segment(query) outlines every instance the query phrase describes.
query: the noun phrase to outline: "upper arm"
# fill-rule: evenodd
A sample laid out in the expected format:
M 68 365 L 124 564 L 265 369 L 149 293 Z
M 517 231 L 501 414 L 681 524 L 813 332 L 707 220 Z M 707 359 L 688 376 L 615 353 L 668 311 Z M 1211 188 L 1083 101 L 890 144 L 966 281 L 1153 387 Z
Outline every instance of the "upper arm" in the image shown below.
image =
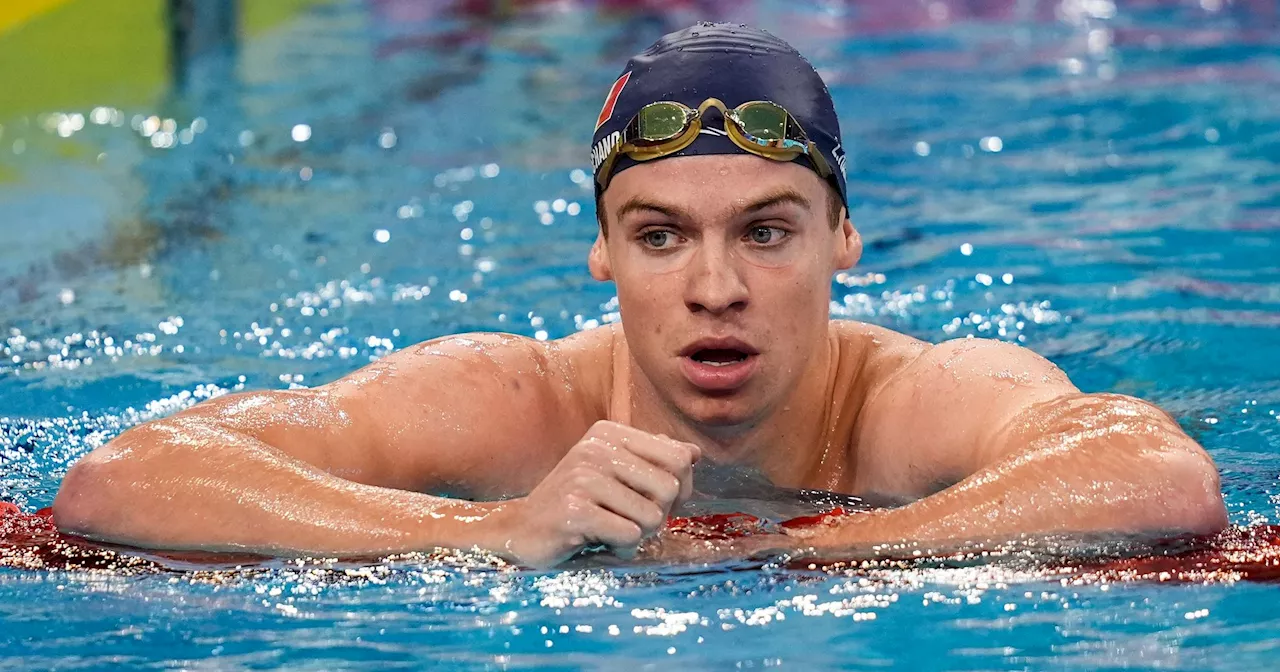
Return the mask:
M 430 341 L 396 352 L 342 379 L 314 389 L 247 394 L 203 404 L 186 412 L 248 434 L 339 477 L 372 485 L 465 496 L 488 497 L 521 493 L 537 482 L 596 419 L 591 382 L 574 350 L 584 343 L 547 343 L 505 334 L 463 334 Z
M 927 348 L 890 374 L 880 386 L 867 396 L 858 441 L 858 481 L 860 490 L 917 498 L 940 490 L 1005 457 L 1010 447 L 1000 436 L 1017 417 L 1034 406 L 1080 392 L 1059 368 L 1029 349 L 999 341 L 980 339 L 957 339 Z

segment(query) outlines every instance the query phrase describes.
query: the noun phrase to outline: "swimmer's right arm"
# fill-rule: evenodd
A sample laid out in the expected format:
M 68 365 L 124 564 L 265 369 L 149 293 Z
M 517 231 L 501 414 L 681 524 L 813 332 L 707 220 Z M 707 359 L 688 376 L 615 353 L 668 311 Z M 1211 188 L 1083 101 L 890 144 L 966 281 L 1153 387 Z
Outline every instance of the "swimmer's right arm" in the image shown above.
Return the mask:
M 688 496 L 697 447 L 600 420 L 598 382 L 576 369 L 599 370 L 577 352 L 592 352 L 591 339 L 609 338 L 601 329 L 551 345 L 508 336 L 475 335 L 430 342 L 396 353 L 342 380 L 314 389 L 228 395 L 129 430 L 71 467 L 54 504 L 55 521 L 65 532 L 145 548 L 245 551 L 279 555 L 359 556 L 479 546 L 529 566 L 550 566 L 589 545 L 607 545 L 625 553 L 661 526 L 672 508 Z M 427 491 L 464 493 L 488 499 L 516 495 L 504 501 L 476 502 L 422 494 Z

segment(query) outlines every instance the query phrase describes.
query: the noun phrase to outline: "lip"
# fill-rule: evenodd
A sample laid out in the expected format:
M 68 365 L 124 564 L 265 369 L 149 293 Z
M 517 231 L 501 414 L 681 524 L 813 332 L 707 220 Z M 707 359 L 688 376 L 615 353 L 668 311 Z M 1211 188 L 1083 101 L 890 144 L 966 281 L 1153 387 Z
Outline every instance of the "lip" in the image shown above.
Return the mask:
M 709 337 L 697 340 L 680 351 L 680 356 L 688 358 L 700 350 L 711 349 L 717 349 L 738 350 L 751 356 L 760 354 L 758 350 L 744 341 L 731 337 Z
M 759 351 L 748 343 L 732 337 L 699 339 L 680 351 L 680 368 L 685 377 L 694 387 L 707 392 L 726 392 L 734 390 L 745 384 L 755 372 L 758 367 Z M 741 361 L 724 365 L 712 365 L 693 360 L 692 355 L 704 349 L 717 349 L 738 350 L 748 355 Z

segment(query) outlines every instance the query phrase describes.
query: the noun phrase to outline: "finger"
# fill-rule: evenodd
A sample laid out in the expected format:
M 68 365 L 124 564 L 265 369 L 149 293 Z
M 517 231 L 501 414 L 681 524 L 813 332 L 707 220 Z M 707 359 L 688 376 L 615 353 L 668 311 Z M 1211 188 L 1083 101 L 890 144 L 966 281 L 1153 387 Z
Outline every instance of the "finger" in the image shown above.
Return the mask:
M 664 491 L 650 494 L 660 494 L 664 504 L 673 503 L 677 506 L 692 497 L 692 465 L 700 456 L 700 449 L 694 444 L 679 442 L 664 436 L 651 434 L 647 432 L 615 423 L 597 423 L 592 429 L 589 441 L 598 444 L 596 448 L 611 448 L 610 452 L 622 451 L 637 455 L 676 477 L 678 481 L 678 491 L 673 497 Z
M 692 444 L 683 444 L 664 437 L 642 437 L 638 440 L 627 440 L 626 446 L 631 453 L 637 455 L 675 477 L 677 489 L 668 501 L 673 509 L 691 497 L 693 484 L 693 464 L 696 459 L 697 448 Z
M 666 511 L 663 506 L 647 498 L 625 483 L 611 478 L 601 477 L 584 483 L 583 487 L 596 504 L 634 523 L 640 528 L 642 537 L 648 537 L 662 529 L 666 520 Z
M 673 507 L 685 502 L 692 496 L 693 478 L 693 465 L 697 460 L 697 447 L 693 444 L 682 443 L 663 437 L 642 437 L 638 440 L 627 440 L 626 446 L 628 450 L 669 473 L 677 479 L 677 491 L 671 500 Z
M 693 493 L 693 464 L 691 463 L 688 468 L 677 475 L 680 486 L 679 493 L 673 505 L 673 509 L 681 505 L 692 497 Z
M 701 457 L 701 450 L 696 444 L 684 442 L 623 425 L 612 425 L 604 429 L 601 437 L 606 439 L 611 444 L 620 445 L 673 474 L 698 461 Z
M 576 522 L 583 536 L 590 543 L 600 543 L 625 553 L 633 553 L 642 539 L 641 528 L 633 522 L 597 504 L 586 509 Z
M 598 464 L 597 468 L 645 498 L 659 507 L 664 517 L 680 497 L 685 488 L 685 483 L 676 475 L 672 474 L 624 449 L 616 449 L 605 453 L 605 464 Z

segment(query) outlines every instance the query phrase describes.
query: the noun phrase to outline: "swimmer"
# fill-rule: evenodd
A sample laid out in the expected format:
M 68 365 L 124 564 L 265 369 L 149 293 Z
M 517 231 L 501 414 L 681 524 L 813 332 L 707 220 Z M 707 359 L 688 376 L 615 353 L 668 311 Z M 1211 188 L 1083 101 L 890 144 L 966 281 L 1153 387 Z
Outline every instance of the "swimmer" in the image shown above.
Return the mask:
M 1209 534 L 1227 525 L 1218 473 L 1209 456 L 1170 416 L 1147 402 L 1117 394 L 1084 394 L 1054 365 L 1028 349 L 996 341 L 964 338 L 933 345 L 877 326 L 829 318 L 832 275 L 857 264 L 863 244 L 847 210 L 845 156 L 833 103 L 821 77 L 797 51 L 769 33 L 737 25 L 701 24 L 666 36 L 630 61 L 607 94 L 591 146 L 600 230 L 587 259 L 592 277 L 616 283 L 620 322 L 548 342 L 489 332 L 449 336 L 400 350 L 334 382 L 311 389 L 233 393 L 133 428 L 81 459 L 68 471 L 53 508 L 62 531 L 135 547 L 345 556 L 481 547 L 529 567 L 555 566 L 587 548 L 602 547 L 630 558 L 691 494 L 693 465 L 700 460 L 755 468 L 777 486 L 893 498 L 910 503 L 847 518 L 796 541 L 821 550 L 890 542 L 942 543 L 1062 533 Z

